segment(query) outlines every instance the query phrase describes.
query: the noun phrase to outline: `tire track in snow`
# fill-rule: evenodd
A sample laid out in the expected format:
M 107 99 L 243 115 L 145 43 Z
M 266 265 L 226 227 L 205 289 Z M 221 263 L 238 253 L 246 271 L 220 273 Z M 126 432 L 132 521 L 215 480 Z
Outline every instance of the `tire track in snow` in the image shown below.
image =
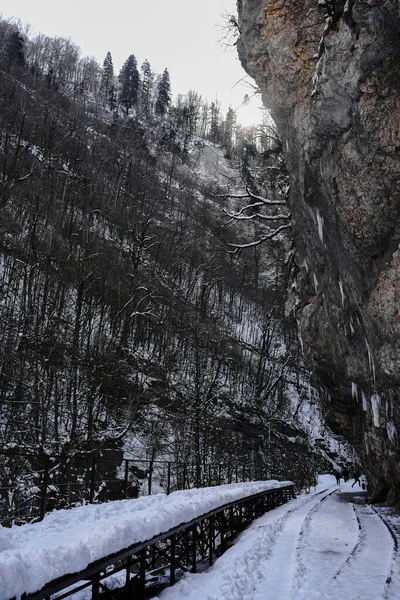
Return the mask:
M 310 511 L 305 520 L 299 536 L 299 541 L 296 554 L 297 568 L 293 581 L 292 596 L 295 600 L 307 599 L 315 597 L 315 590 L 319 590 L 323 582 L 335 577 L 360 543 L 359 527 L 353 505 L 342 503 L 337 496 L 326 495 L 323 500 Z
M 358 526 L 358 536 L 357 541 L 352 548 L 349 553 L 347 557 L 343 562 L 333 577 L 334 580 L 337 579 L 345 567 L 350 561 L 354 555 L 358 552 L 362 543 L 365 538 L 365 533 L 363 530 L 360 519 L 355 508 L 354 504 L 352 504 L 352 510 L 355 516 Z
M 393 545 L 394 543 L 392 558 L 389 572 L 386 581 L 383 596 L 383 600 L 398 600 L 399 594 L 398 595 L 400 575 L 399 552 L 400 529 L 396 525 L 390 524 L 387 520 L 375 507 L 371 506 L 372 509 L 382 521 L 387 528 L 393 540 Z
M 309 513 L 329 496 L 335 492 L 336 488 L 310 498 L 309 501 L 303 504 L 289 513 L 282 528 L 277 537 L 268 560 L 264 561 L 262 566 L 265 572 L 265 574 L 261 581 L 259 580 L 251 598 L 255 600 L 288 600 L 292 598 L 292 589 L 297 567 L 296 556 L 299 539 L 306 518 Z
M 357 600 L 367 598 L 371 600 L 380 600 L 384 597 L 388 579 L 390 575 L 394 546 L 392 537 L 380 518 L 369 505 L 354 505 L 360 529 L 359 540 L 355 547 L 343 565 L 332 579 L 317 596 L 321 600 L 336 600 L 341 597 L 350 600 Z

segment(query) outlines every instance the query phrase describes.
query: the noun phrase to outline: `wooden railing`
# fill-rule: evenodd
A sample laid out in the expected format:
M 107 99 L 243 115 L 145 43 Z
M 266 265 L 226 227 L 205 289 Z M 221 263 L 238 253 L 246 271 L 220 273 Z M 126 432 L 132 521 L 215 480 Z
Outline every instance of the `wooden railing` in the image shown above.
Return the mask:
M 127 593 L 131 599 L 143 600 L 149 596 L 151 586 L 155 593 L 167 585 L 173 585 L 183 572 L 196 572 L 199 563 L 212 565 L 216 557 L 220 556 L 232 543 L 236 535 L 246 527 L 255 518 L 295 497 L 295 485 L 289 485 L 268 490 L 221 506 L 189 522 L 182 524 L 143 542 L 137 543 L 114 554 L 96 561 L 80 572 L 66 575 L 47 584 L 40 591 L 22 596 L 22 600 L 44 600 L 57 593 L 57 600 L 62 600 L 83 589 L 91 588 L 92 600 L 98 600 L 100 593 L 110 591 L 107 587 L 107 578 L 119 573 L 122 576 L 120 590 Z
M 54 509 L 67 508 L 84 503 L 96 503 L 112 500 L 136 497 L 162 491 L 166 493 L 193 487 L 207 487 L 229 483 L 272 479 L 271 474 L 264 465 L 223 463 L 195 465 L 191 463 L 130 458 L 123 459 L 120 450 L 111 450 L 94 453 L 72 453 L 68 455 L 54 455 L 16 452 L 10 450 L 0 452 L 0 525 L 6 526 L 42 520 L 46 513 Z

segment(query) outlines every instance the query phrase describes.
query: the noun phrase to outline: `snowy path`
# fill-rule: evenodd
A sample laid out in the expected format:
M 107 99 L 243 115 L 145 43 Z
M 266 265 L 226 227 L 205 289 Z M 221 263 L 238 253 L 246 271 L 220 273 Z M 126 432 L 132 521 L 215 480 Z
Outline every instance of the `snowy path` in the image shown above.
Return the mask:
M 236 544 L 224 554 L 208 572 L 202 574 L 188 575 L 173 588 L 167 589 L 158 596 L 160 600 L 310 600 L 400 600 L 400 578 L 393 575 L 399 573 L 398 557 L 394 547 L 394 542 L 385 524 L 370 506 L 356 503 L 360 500 L 349 496 L 348 492 L 355 492 L 346 484 L 340 487 L 344 494 L 336 493 L 338 486 L 333 486 L 324 492 L 310 496 L 303 496 L 261 517 L 242 534 Z

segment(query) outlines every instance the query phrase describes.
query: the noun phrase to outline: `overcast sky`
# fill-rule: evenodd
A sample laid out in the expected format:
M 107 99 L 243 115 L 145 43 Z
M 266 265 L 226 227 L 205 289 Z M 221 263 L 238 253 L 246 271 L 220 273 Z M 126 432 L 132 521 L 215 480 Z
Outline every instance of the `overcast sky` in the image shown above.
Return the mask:
M 155 72 L 161 74 L 166 66 L 170 73 L 173 94 L 185 93 L 191 88 L 211 100 L 217 96 L 223 103 L 224 111 L 231 104 L 235 110 L 240 106 L 246 92 L 251 94 L 251 89 L 243 83 L 237 83 L 246 76 L 237 57 L 235 48 L 226 48 L 222 40 L 224 33 L 223 28 L 227 14 L 236 14 L 236 0 L 111 0 L 107 3 L 91 0 L 71 0 L 64 2 L 48 0 L 2 0 L 0 10 L 4 18 L 17 17 L 25 24 L 29 23 L 37 33 L 41 32 L 49 36 L 70 37 L 81 49 L 83 55 L 95 56 L 102 65 L 107 50 L 111 51 L 116 74 L 129 54 L 135 54 L 139 65 L 147 58 Z M 259 119 L 257 108 L 261 100 L 254 100 L 250 107 L 239 109 L 239 119 L 244 125 Z

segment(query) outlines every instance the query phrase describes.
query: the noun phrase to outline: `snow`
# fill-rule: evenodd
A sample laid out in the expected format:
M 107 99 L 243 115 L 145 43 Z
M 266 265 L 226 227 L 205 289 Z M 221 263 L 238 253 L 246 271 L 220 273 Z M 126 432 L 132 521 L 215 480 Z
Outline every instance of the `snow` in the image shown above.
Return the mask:
M 225 553 L 207 572 L 199 574 L 188 574 L 172 588 L 166 589 L 158 596 L 159 600 L 281 600 L 397 600 L 400 596 L 400 578 L 394 578 L 392 574 L 398 572 L 392 539 L 385 525 L 370 506 L 348 503 L 335 493 L 336 489 L 332 475 L 320 478 L 317 493 L 297 498 L 256 520 L 239 538 L 236 544 Z M 339 486 L 342 492 L 353 492 L 357 503 L 357 490 L 349 483 Z
M 400 569 L 392 538 L 380 515 L 395 527 L 400 525 L 400 518 L 388 514 L 389 509 L 374 509 L 363 502 L 359 487 L 351 488 L 352 480 L 338 487 L 332 475 L 319 476 L 318 487 L 310 494 L 304 494 L 257 519 L 239 537 L 235 544 L 216 561 L 213 567 L 202 573 L 186 574 L 175 586 L 160 593 L 157 600 L 313 600 L 398 600 L 400 596 Z M 287 483 L 257 482 L 178 492 L 169 496 L 161 495 L 55 512 L 47 516 L 42 523 L 0 530 L 0 600 L 32 590 L 33 584 L 42 587 L 44 576 L 57 577 L 56 570 L 63 561 L 70 565 L 94 560 L 96 552 L 105 550 L 107 554 L 113 552 L 111 537 L 118 535 L 120 548 L 151 536 L 162 527 L 170 528 L 231 500 Z M 124 572 L 103 580 L 110 589 L 123 585 L 125 576 Z M 73 596 L 74 600 L 90 600 L 92 591 L 88 588 Z M 352 492 L 351 503 L 345 499 Z
M 94 561 L 142 541 L 148 540 L 156 535 L 195 518 L 225 504 L 269 489 L 287 486 L 290 482 L 263 481 L 232 484 L 217 487 L 179 491 L 169 495 L 159 494 L 132 500 L 123 500 L 97 505 L 89 505 L 67 510 L 55 511 L 45 516 L 42 522 L 9 528 L 0 527 L 0 600 L 5 600 L 38 590 L 50 581 L 67 574 L 81 571 Z

